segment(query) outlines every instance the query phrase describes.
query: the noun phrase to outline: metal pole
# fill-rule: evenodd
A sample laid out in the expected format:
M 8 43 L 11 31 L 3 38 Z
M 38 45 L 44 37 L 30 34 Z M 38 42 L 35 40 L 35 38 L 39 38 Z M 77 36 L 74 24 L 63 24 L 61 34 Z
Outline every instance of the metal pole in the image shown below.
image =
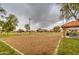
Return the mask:
M 63 36 L 65 39 L 65 28 L 63 28 Z M 65 24 L 65 15 L 63 15 L 64 19 L 63 24 Z
M 30 33 L 30 28 L 31 30 L 30 25 L 30 21 L 31 19 L 29 17 L 29 35 Z

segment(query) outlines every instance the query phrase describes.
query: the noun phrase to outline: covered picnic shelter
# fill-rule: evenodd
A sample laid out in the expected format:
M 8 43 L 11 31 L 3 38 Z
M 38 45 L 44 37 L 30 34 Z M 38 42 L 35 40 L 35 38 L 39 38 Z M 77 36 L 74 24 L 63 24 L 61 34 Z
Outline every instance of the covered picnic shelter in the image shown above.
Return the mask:
M 79 21 L 75 20 L 76 21 L 72 21 L 68 22 L 61 26 L 63 30 L 63 37 L 79 37 L 79 35 L 77 33 L 79 30 Z

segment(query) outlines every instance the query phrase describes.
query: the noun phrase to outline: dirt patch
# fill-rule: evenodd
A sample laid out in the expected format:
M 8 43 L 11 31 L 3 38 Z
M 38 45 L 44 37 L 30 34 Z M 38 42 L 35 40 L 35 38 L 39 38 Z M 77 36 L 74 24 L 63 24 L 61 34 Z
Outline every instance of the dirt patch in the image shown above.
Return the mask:
M 45 54 L 43 55 L 48 54 L 53 54 L 55 50 L 55 49 L 57 46 L 59 40 L 61 36 L 59 35 L 30 35 L 32 36 L 28 35 L 30 36 L 19 36 L 7 38 L 4 38 L 4 42 L 5 41 L 12 46 L 20 51 L 26 55 L 40 55 L 43 54 L 41 55 Z

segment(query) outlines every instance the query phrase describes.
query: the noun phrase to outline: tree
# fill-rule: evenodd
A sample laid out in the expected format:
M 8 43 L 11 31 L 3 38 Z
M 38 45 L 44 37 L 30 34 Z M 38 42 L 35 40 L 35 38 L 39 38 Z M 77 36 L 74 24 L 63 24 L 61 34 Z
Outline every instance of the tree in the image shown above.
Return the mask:
M 2 30 L 6 32 L 13 31 L 16 27 L 18 22 L 16 16 L 12 14 L 11 14 L 7 17 L 5 17 L 6 14 L 6 10 L 4 9 L 0 6 L 0 14 L 1 18 L 6 18 L 8 20 L 5 22 L 1 20 L 0 21 L 0 27 L 2 27 Z
M 6 10 L 4 9 L 0 6 L 0 31 L 2 31 L 2 26 L 3 28 L 4 21 L 1 20 L 2 17 L 3 19 L 6 14 Z
M 4 9 L 0 6 L 0 12 L 1 16 L 2 14 L 6 15 L 6 10 Z
M 3 17 L 4 17 L 5 14 L 6 16 L 6 10 L 4 9 L 0 6 L 0 16 Z M 0 25 L 1 27 L 4 23 L 5 22 L 0 19 Z
M 1 20 L 0 21 L 0 26 L 2 27 L 3 26 L 5 22 Z
M 39 32 L 43 32 L 42 28 L 39 28 L 35 31 Z
M 2 28 L 5 32 L 9 32 L 14 30 L 16 28 L 18 21 L 15 15 L 11 14 L 6 18 L 7 20 L 4 24 Z
M 25 26 L 24 26 L 27 31 L 31 30 L 30 29 L 30 25 L 29 24 L 25 24 Z
M 22 29 L 18 29 L 17 32 L 21 32 L 20 33 L 25 31 Z
M 54 32 L 60 32 L 60 27 L 59 26 L 55 26 L 53 29 Z
M 45 29 L 39 28 L 35 31 L 40 32 L 49 32 L 49 30 Z
M 60 12 L 62 12 L 62 15 L 61 16 L 68 19 L 72 17 L 73 17 L 77 20 L 79 20 L 78 18 L 79 12 L 79 4 L 77 3 L 65 3 L 64 5 L 63 3 L 61 10 L 60 8 Z

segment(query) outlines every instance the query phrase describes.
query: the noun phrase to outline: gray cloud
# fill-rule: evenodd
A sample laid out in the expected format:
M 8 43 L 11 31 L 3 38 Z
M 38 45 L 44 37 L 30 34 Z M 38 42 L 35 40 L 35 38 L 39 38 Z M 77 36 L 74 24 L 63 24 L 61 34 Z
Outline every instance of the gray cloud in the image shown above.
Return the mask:
M 24 27 L 22 26 L 26 23 L 28 23 L 28 19 L 30 16 L 31 20 L 31 23 L 32 25 L 39 24 L 38 26 L 44 28 L 48 27 L 58 21 L 59 21 L 60 9 L 61 6 L 56 4 L 48 3 L 19 3 L 15 4 L 11 3 L 12 4 L 2 4 L 2 8 L 3 7 L 10 13 L 14 13 L 18 18 L 20 22 L 19 24 L 20 26 L 18 27 Z

